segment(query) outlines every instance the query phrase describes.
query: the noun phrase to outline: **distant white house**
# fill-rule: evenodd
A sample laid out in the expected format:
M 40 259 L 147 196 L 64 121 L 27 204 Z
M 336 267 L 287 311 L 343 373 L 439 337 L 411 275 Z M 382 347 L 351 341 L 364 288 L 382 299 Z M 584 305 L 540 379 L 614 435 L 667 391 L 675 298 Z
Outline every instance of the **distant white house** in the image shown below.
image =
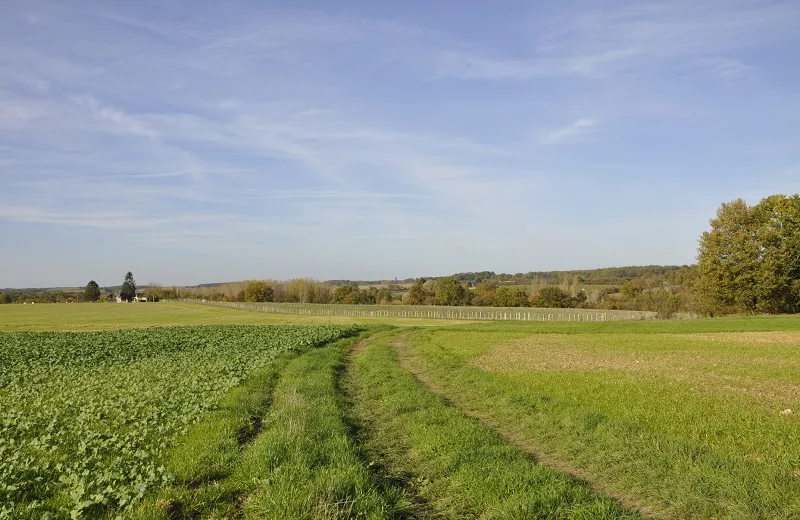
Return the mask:
M 132 300 L 132 302 L 147 302 L 148 300 L 147 296 L 143 293 L 138 293 L 138 291 Z M 118 295 L 116 298 L 117 303 L 123 303 L 122 297 Z

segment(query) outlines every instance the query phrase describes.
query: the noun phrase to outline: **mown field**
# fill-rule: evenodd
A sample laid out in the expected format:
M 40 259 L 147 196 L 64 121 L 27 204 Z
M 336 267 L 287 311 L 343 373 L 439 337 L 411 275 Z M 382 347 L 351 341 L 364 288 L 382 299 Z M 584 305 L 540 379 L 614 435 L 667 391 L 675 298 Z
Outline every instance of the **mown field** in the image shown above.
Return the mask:
M 423 322 L 417 327 L 350 319 L 331 326 L 327 317 L 276 315 L 187 304 L 0 306 L 0 416 L 0 518 L 254 519 L 259 518 L 585 518 L 800 518 L 800 319 L 795 317 L 670 321 L 530 323 L 471 323 Z
M 376 324 L 376 319 L 351 316 L 321 316 L 243 312 L 236 309 L 221 308 L 180 302 L 160 302 L 156 304 L 118 304 L 114 303 L 9 305 L 0 305 L 0 331 L 78 331 L 173 326 L 206 325 L 245 325 L 290 324 L 308 325 L 323 324 L 333 325 Z M 383 318 L 378 322 L 401 326 L 421 326 L 465 323 L 459 320 Z
M 574 328 L 568 331 L 547 330 L 534 334 L 524 328 L 494 327 L 418 331 L 400 335 L 394 347 L 401 364 L 454 405 L 547 463 L 579 478 L 628 507 L 659 518 L 800 518 L 800 335 L 797 318 L 768 320 L 753 319 L 694 323 L 689 333 L 685 323 L 664 322 L 659 332 L 639 326 L 586 334 Z M 766 328 L 783 330 L 751 331 Z

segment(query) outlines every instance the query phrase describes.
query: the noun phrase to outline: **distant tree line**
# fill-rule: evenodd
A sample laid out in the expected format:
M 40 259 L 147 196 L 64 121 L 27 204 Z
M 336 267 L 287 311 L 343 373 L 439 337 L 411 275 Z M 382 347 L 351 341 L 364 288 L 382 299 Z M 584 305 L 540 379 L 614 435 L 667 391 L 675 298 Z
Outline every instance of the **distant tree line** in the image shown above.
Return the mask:
M 269 280 L 250 280 L 190 287 L 174 287 L 164 290 L 162 296 L 166 299 L 205 299 L 213 301 L 217 301 L 311 303 L 333 303 L 335 287 L 331 283 L 317 281 L 307 278 L 299 278 L 285 281 Z
M 525 273 L 496 273 L 492 271 L 469 272 L 457 273 L 449 276 L 459 282 L 475 286 L 484 281 L 492 282 L 496 284 L 527 285 L 537 281 L 553 284 L 557 284 L 564 278 L 572 279 L 575 275 L 579 277 L 583 283 L 591 285 L 620 285 L 631 279 L 654 275 L 659 276 L 680 270 L 683 266 L 672 266 L 650 265 L 644 266 L 611 267 L 586 270 L 545 271 L 533 271 Z M 360 286 L 376 286 L 387 285 L 386 281 L 330 280 L 326 282 L 336 286 L 354 283 Z M 393 282 L 395 283 L 410 284 L 416 282 L 415 277 Z
M 83 289 L 64 289 L 54 290 L 38 289 L 6 290 L 0 291 L 0 304 L 15 303 L 63 303 L 86 302 L 99 302 L 116 301 L 115 288 L 101 288 L 95 280 L 90 280 Z M 122 301 L 131 302 L 139 293 L 132 272 L 128 272 L 118 290 L 118 295 Z M 158 283 L 152 283 L 145 287 L 143 293 L 149 301 L 157 301 L 166 294 Z
M 662 274 L 670 270 L 677 270 L 678 266 L 645 266 L 639 267 L 607 268 L 588 270 L 544 271 L 511 274 L 507 273 L 495 273 L 491 271 L 457 273 L 451 276 L 461 283 L 468 283 L 474 286 L 485 281 L 499 284 L 522 285 L 530 284 L 536 281 L 552 284 L 557 284 L 564 278 L 571 278 L 577 275 L 585 284 L 598 285 L 618 285 L 630 279 L 649 274 Z
M 147 300 L 193 298 L 225 301 L 405 305 L 425 305 L 564 308 L 568 307 L 654 311 L 665 318 L 680 312 L 711 316 L 738 313 L 800 313 L 800 195 L 778 195 L 765 198 L 751 207 L 742 199 L 722 204 L 700 239 L 697 264 L 692 266 L 634 266 L 572 271 L 548 271 L 508 274 L 488 271 L 460 273 L 451 276 L 409 279 L 399 283 L 375 283 L 370 285 L 344 280 L 322 282 L 304 278 L 285 281 L 257 280 L 166 289 L 153 282 L 146 287 Z M 0 292 L 0 303 L 79 301 L 95 301 L 107 297 L 92 279 L 82 293 L 62 291 L 14 290 Z M 120 298 L 130 301 L 136 294 L 136 285 L 129 271 L 120 289 Z
M 582 308 L 651 310 L 666 314 L 673 313 L 684 308 L 681 288 L 675 274 L 650 276 L 631 280 L 622 286 L 586 291 L 579 277 L 575 276 L 570 279 L 563 277 L 554 285 L 542 281 L 525 287 L 506 285 L 485 281 L 474 287 L 469 284 L 461 283 L 453 277 L 421 278 L 408 285 L 393 284 L 381 286 L 360 287 L 353 282 L 335 287 L 326 282 L 317 282 L 306 279 L 279 282 L 272 280 L 254 280 L 191 288 L 174 288 L 165 292 L 165 297 L 204 299 L 215 301 L 310 303 L 389 305 L 401 304 L 410 305 L 477 306 L 507 307 Z M 683 273 L 690 268 L 676 272 Z
M 233 300 L 319 303 L 431 305 L 564 308 L 568 307 L 654 311 L 665 318 L 680 312 L 711 316 L 734 313 L 800 313 L 800 195 L 773 195 L 750 207 L 742 200 L 722 204 L 715 218 L 710 221 L 711 229 L 701 235 L 697 266 L 635 266 L 579 271 L 548 271 L 498 275 L 490 271 L 462 273 L 446 277 L 416 279 L 406 285 L 370 286 L 365 288 L 354 282 L 336 281 L 338 285 L 308 280 L 291 280 L 287 282 L 248 282 L 260 290 L 247 291 L 247 282 L 235 294 L 216 293 L 209 296 Z
M 0 294 L 0 304 L 25 303 L 64 303 L 82 301 L 82 291 L 54 290 L 28 289 L 5 289 Z

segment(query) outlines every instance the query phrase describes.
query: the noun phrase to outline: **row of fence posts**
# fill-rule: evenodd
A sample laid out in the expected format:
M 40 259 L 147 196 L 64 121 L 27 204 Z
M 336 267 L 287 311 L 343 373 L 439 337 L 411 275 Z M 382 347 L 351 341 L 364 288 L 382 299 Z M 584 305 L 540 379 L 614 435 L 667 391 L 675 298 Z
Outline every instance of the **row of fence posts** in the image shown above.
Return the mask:
M 564 322 L 600 322 L 639 319 L 644 317 L 633 313 L 622 313 L 610 314 L 606 312 L 558 313 L 546 313 L 522 311 L 507 311 L 456 309 L 433 310 L 429 309 L 416 310 L 400 309 L 358 309 L 287 306 L 277 306 L 231 302 L 215 302 L 207 300 L 190 300 L 192 301 L 216 306 L 255 310 L 263 312 L 305 315 L 364 317 L 449 319 L 472 320 L 519 321 Z

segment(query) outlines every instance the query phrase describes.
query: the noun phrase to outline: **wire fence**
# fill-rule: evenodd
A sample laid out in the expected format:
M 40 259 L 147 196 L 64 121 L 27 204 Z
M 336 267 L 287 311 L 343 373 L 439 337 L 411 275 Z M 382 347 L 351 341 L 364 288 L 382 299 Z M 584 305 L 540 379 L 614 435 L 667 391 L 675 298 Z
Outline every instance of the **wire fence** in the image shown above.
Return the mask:
M 185 299 L 181 301 L 221 307 L 277 314 L 307 315 L 316 316 L 336 316 L 366 318 L 392 318 L 425 319 L 517 321 L 552 322 L 597 322 L 654 319 L 658 316 L 655 312 L 637 311 L 601 311 L 589 309 L 559 309 L 468 307 L 416 306 L 395 306 L 283 303 L 255 303 L 225 302 L 197 299 Z

